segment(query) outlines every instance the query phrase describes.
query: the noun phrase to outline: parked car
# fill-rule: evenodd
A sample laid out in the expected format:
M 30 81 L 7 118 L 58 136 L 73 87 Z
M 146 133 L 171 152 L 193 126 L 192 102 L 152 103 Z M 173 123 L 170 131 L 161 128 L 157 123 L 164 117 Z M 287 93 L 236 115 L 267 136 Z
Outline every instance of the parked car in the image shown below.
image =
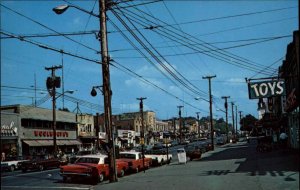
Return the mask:
M 18 158 L 9 158 L 5 161 L 1 162 L 1 164 L 7 164 L 7 166 L 6 170 L 11 171 L 17 170 L 20 169 L 20 163 L 24 161 L 29 161 L 27 160 L 26 160 Z
M 60 167 L 60 174 L 63 178 L 64 183 L 65 182 L 69 179 L 71 180 L 84 178 L 85 179 L 90 179 L 95 184 L 102 181 L 109 176 L 109 168 L 108 163 L 109 161 L 107 155 L 103 155 L 97 154 L 99 155 L 84 155 L 77 159 L 75 163 Z M 118 176 L 123 177 L 125 173 L 128 169 L 128 163 L 117 159 L 116 162 L 116 168 Z
M 161 149 L 164 148 L 163 144 L 159 142 L 155 144 L 154 143 L 153 150 Z
M 146 158 L 146 157 L 143 159 L 141 152 L 120 152 L 119 155 L 119 160 L 122 161 L 127 162 L 130 170 L 135 172 L 137 173 L 141 170 L 148 169 L 152 163 L 152 159 L 150 158 Z M 144 161 L 144 165 L 143 163 Z
M 159 150 L 154 150 L 146 151 L 145 153 L 145 157 L 147 158 L 151 158 L 152 160 L 152 165 L 162 165 L 168 163 L 170 163 L 172 160 L 172 154 L 170 153 L 167 154 L 167 152 L 161 149 Z
M 216 143 L 217 145 L 221 145 L 225 144 L 225 138 L 223 136 L 220 136 L 216 137 Z
M 91 150 L 82 150 L 80 151 L 79 151 L 75 154 L 68 156 L 68 162 L 72 164 L 73 163 L 77 160 L 80 156 L 87 155 L 95 154 L 95 152 Z
M 9 168 L 8 163 L 2 163 L 1 161 L 1 172 L 5 171 L 9 171 L 10 170 L 10 166 Z
M 44 169 L 51 168 L 58 168 L 61 164 L 60 160 L 56 158 L 51 158 L 47 159 L 39 158 L 38 157 L 31 160 L 27 161 L 25 161 L 21 162 L 20 165 L 22 172 L 25 172 L 29 170 L 36 170 L 43 171 Z
M 189 157 L 191 161 L 194 159 L 200 159 L 202 154 L 201 150 L 199 146 L 195 146 L 191 145 L 192 146 L 187 146 L 185 149 L 187 157 Z
M 177 146 L 178 145 L 178 141 L 174 140 L 175 141 L 171 141 L 171 146 Z

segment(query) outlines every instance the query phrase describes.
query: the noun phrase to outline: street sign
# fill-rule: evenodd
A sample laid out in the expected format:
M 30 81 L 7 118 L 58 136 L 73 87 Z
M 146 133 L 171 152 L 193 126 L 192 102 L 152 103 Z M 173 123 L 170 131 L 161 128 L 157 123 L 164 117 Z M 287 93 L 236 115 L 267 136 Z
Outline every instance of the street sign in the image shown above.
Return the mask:
M 271 81 L 267 81 L 253 82 L 249 82 L 248 85 L 249 99 L 254 99 L 265 98 L 269 97 L 280 96 L 285 95 L 285 84 L 283 80 L 273 80 Z

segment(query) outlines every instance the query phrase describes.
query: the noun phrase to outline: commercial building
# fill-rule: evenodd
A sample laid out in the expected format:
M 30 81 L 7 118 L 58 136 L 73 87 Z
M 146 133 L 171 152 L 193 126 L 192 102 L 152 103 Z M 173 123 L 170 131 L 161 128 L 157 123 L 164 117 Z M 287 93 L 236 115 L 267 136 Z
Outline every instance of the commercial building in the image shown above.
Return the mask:
M 58 149 L 65 151 L 70 151 L 78 149 L 82 143 L 77 140 L 77 129 L 76 114 L 63 111 L 56 111 L 56 134 L 53 131 L 53 125 L 52 110 L 24 105 L 10 105 L 8 106 L 1 106 L 1 149 L 8 155 L 13 153 L 17 156 L 31 156 L 35 155 L 45 156 L 53 153 L 54 148 L 53 144 L 53 136 L 56 135 Z
M 286 100 L 283 106 L 284 110 L 286 113 L 287 121 L 286 125 L 289 138 L 289 143 L 291 147 L 295 149 L 299 149 L 299 106 L 300 98 L 299 85 L 300 81 L 299 76 L 300 76 L 299 67 L 300 69 L 299 60 L 299 30 L 293 33 L 293 40 L 287 47 L 286 56 L 281 67 L 280 66 L 279 73 L 280 77 L 285 79 L 286 95 Z

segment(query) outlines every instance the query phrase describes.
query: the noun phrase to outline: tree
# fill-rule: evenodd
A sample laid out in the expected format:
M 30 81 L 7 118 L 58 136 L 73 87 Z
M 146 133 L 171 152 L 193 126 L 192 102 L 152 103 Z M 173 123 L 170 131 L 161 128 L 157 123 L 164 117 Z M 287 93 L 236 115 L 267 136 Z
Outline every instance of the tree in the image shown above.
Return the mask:
M 247 115 L 241 119 L 240 123 L 241 127 L 240 130 L 243 131 L 252 131 L 253 127 L 254 128 L 256 120 L 257 121 L 259 120 L 250 114 L 249 114 Z

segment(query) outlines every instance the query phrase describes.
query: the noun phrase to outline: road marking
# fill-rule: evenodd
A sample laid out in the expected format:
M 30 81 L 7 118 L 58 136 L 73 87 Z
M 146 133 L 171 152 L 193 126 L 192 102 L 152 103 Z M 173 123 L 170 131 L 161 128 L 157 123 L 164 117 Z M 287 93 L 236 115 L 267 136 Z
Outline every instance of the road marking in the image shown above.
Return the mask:
M 1 186 L 1 188 L 14 189 L 45 189 L 45 186 Z M 69 189 L 84 190 L 89 190 L 94 187 L 69 187 L 61 186 L 59 187 L 46 187 L 46 189 Z

